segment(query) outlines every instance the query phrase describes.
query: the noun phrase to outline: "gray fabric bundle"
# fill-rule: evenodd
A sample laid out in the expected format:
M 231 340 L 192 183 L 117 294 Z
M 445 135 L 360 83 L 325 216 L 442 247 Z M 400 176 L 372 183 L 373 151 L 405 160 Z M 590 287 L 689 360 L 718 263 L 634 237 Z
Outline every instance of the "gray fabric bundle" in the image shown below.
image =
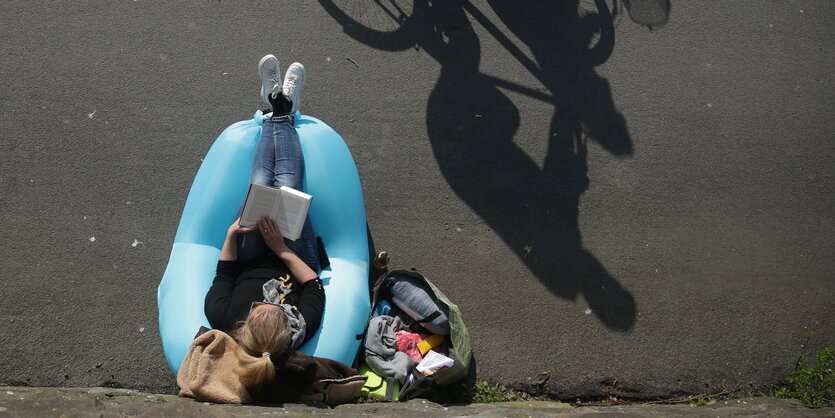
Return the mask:
M 404 328 L 403 322 L 400 318 L 384 315 L 380 315 L 371 319 L 365 341 L 365 361 L 373 371 L 382 376 L 391 377 L 403 384 L 414 366 L 414 361 L 405 353 L 397 350 L 395 333 Z
M 418 324 L 433 334 L 446 335 L 450 334 L 449 317 L 449 308 L 439 301 L 425 281 L 418 280 L 417 278 L 405 275 L 396 275 L 391 277 L 390 289 L 392 302 L 409 317 L 414 321 L 422 321 L 432 315 L 437 315 L 432 319 Z

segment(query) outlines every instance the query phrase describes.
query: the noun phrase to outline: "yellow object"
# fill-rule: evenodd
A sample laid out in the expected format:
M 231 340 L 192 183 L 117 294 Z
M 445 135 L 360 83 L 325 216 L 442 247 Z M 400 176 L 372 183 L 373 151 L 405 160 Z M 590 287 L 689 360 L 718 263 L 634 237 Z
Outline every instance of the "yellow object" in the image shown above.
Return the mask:
M 367 366 L 367 364 L 363 363 L 358 370 L 360 375 L 367 376 L 366 382 L 360 392 L 362 394 L 370 397 L 381 398 L 397 401 L 399 396 L 399 392 L 400 386 L 398 382 L 392 378 L 388 378 L 378 375 Z
M 428 338 L 419 342 L 417 345 L 417 347 L 422 355 L 424 355 L 430 350 L 435 347 L 444 342 L 444 337 L 441 335 L 433 335 Z

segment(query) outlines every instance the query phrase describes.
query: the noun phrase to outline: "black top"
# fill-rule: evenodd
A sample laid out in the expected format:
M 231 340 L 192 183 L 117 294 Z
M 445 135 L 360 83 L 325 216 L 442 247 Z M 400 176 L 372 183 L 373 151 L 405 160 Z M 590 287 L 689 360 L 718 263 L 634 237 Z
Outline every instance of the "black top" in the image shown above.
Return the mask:
M 285 265 L 276 258 L 262 258 L 250 261 L 219 261 L 215 278 L 205 300 L 205 313 L 212 327 L 228 333 L 237 328 L 237 324 L 247 318 L 253 301 L 264 301 L 262 286 L 271 279 L 280 279 L 291 275 Z M 284 303 L 295 306 L 305 319 L 306 324 L 304 342 L 310 339 L 319 327 L 324 307 L 325 295 L 321 280 L 317 278 L 300 285 L 292 278 L 292 293 L 286 297 Z

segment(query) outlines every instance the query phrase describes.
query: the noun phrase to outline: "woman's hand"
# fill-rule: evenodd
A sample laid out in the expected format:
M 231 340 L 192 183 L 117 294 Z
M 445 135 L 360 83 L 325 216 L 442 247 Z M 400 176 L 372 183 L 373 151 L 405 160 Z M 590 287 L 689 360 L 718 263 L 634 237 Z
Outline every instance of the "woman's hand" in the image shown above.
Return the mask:
M 240 225 L 241 218 L 239 216 L 229 227 L 227 231 L 227 236 L 233 236 L 239 234 L 247 233 L 255 230 L 255 227 L 245 227 Z
M 255 230 L 251 227 L 244 227 L 240 225 L 240 217 L 231 224 L 227 230 L 227 234 L 219 258 L 220 261 L 233 261 L 237 260 L 237 234 L 245 233 Z
M 257 224 L 257 227 L 269 248 L 278 255 L 281 253 L 289 250 L 285 243 L 284 238 L 276 222 L 270 217 L 265 216 L 260 218 Z
M 272 218 L 266 217 L 262 217 L 258 222 L 257 226 L 269 248 L 284 262 L 290 272 L 299 284 L 303 284 L 318 277 L 317 273 L 301 260 L 286 244 L 283 236 L 277 224 Z

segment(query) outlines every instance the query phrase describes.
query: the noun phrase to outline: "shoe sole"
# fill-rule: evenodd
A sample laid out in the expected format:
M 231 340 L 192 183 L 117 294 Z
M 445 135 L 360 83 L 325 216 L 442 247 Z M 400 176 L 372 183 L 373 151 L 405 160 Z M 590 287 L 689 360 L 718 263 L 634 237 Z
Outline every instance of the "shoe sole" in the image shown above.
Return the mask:
M 258 68 L 259 74 L 262 82 L 261 93 L 262 100 L 265 104 L 270 105 L 268 96 L 272 91 L 271 87 L 268 92 L 266 87 L 271 81 L 269 78 L 265 67 L 268 61 L 275 60 L 276 64 L 276 70 L 278 75 L 280 72 L 279 62 L 275 56 L 271 54 L 266 55 L 260 60 Z

